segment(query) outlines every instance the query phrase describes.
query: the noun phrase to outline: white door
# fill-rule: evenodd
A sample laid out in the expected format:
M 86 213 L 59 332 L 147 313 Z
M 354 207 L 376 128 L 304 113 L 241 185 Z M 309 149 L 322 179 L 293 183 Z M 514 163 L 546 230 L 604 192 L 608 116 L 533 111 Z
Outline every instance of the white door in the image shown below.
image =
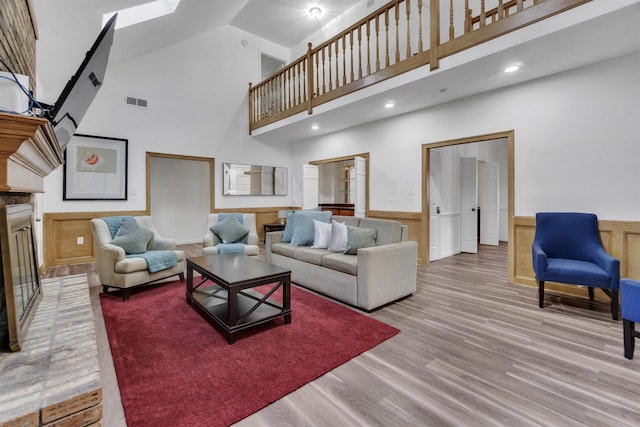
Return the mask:
M 478 166 L 479 186 L 480 224 L 480 244 L 493 245 L 497 246 L 499 243 L 499 166 L 498 162 L 480 162 Z
M 477 197 L 477 159 L 474 157 L 461 157 L 461 200 L 460 204 L 461 214 L 460 224 L 461 238 L 461 252 L 477 253 L 477 206 L 478 202 Z
M 440 209 L 440 187 L 441 177 L 440 152 L 432 148 L 429 152 L 430 167 L 429 168 L 429 220 L 430 245 L 429 254 L 429 261 L 437 260 L 441 258 L 440 247 L 441 249 L 441 238 Z
M 354 213 L 355 217 L 365 217 L 366 213 L 366 159 L 362 157 L 354 157 L 355 165 L 355 190 Z
M 305 164 L 303 167 L 303 202 L 302 209 L 310 209 L 318 207 L 319 187 L 319 175 L 318 166 Z

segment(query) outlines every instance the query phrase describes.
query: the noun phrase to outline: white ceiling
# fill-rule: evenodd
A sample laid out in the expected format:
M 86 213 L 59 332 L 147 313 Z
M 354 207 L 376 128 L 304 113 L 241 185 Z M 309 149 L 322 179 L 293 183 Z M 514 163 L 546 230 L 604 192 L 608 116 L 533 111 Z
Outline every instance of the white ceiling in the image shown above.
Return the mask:
M 289 121 L 285 128 L 281 123 L 257 131 L 264 139 L 299 140 L 315 135 L 310 130 L 310 121 L 321 122 L 321 134 L 499 88 L 608 59 L 640 50 L 640 0 L 596 0 L 559 15 L 469 50 L 470 54 L 462 53 L 443 60 L 439 71 L 418 70 L 360 91 L 327 107 L 316 108 L 313 115 Z M 228 24 L 232 25 L 287 47 L 295 46 L 306 40 L 322 26 L 356 4 L 368 0 L 182 0 L 175 13 L 119 30 L 111 52 L 110 63 L 115 64 Z M 78 62 L 77 53 L 87 51 L 102 25 L 102 14 L 148 2 L 149 0 L 33 0 L 40 37 L 38 44 L 38 62 L 43 63 L 71 64 L 67 70 L 55 66 L 58 75 L 39 76 L 50 84 L 42 85 L 52 93 L 37 94 L 43 102 L 54 102 Z M 502 64 L 515 59 L 524 64 L 521 71 L 507 78 L 501 72 Z M 308 9 L 316 2 L 324 10 L 320 22 L 308 18 Z M 550 25 L 565 17 L 572 17 L 579 24 L 562 27 Z M 388 99 L 396 100 L 397 107 L 392 111 L 386 111 L 379 106 Z M 511 46 L 499 46 L 509 36 Z M 386 2 L 375 0 L 375 9 Z M 463 63 L 457 59 L 467 57 Z M 469 58 L 475 52 L 477 58 Z

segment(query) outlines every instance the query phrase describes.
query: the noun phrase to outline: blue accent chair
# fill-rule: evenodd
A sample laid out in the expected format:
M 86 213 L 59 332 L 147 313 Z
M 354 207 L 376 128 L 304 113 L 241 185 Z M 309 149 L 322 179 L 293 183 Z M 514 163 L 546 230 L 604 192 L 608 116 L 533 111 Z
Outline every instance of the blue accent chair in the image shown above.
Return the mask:
M 614 320 L 618 320 L 618 302 L 620 279 L 620 261 L 609 254 L 604 250 L 599 237 L 597 217 L 595 214 L 566 212 L 545 212 L 536 214 L 536 228 L 534 241 L 532 247 L 533 267 L 538 285 L 539 308 L 544 308 L 544 282 L 548 281 L 587 286 L 590 300 L 594 300 L 594 288 L 601 288 L 611 299 L 611 315 Z
M 624 356 L 628 359 L 632 359 L 634 351 L 636 337 L 640 338 L 640 332 L 635 332 L 635 322 L 640 322 L 640 281 L 629 279 L 622 279 L 620 283 L 621 309 L 621 313 L 623 321 L 624 349 Z

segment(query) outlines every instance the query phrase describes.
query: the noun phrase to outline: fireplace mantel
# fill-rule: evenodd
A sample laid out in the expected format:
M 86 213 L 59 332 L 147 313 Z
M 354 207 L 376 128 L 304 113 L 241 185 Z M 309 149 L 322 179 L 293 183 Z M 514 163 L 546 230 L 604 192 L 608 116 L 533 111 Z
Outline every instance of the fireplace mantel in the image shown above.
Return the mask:
M 63 155 L 49 121 L 40 118 L 0 113 L 0 192 L 13 193 L 43 193 L 43 179 L 64 162 Z

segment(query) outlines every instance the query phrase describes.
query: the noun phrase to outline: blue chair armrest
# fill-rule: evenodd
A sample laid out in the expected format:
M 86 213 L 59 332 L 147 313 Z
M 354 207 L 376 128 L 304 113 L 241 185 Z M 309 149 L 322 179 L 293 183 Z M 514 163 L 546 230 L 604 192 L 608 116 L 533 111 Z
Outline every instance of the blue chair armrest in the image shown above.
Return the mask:
M 596 264 L 603 269 L 608 272 L 611 277 L 610 289 L 614 290 L 618 290 L 620 285 L 620 261 L 605 251 L 603 247 L 599 247 L 592 252 L 592 257 L 591 261 Z
M 543 273 L 546 272 L 547 266 L 547 256 L 545 252 L 538 243 L 534 242 L 532 245 L 532 254 L 533 268 L 537 278 L 543 281 Z

